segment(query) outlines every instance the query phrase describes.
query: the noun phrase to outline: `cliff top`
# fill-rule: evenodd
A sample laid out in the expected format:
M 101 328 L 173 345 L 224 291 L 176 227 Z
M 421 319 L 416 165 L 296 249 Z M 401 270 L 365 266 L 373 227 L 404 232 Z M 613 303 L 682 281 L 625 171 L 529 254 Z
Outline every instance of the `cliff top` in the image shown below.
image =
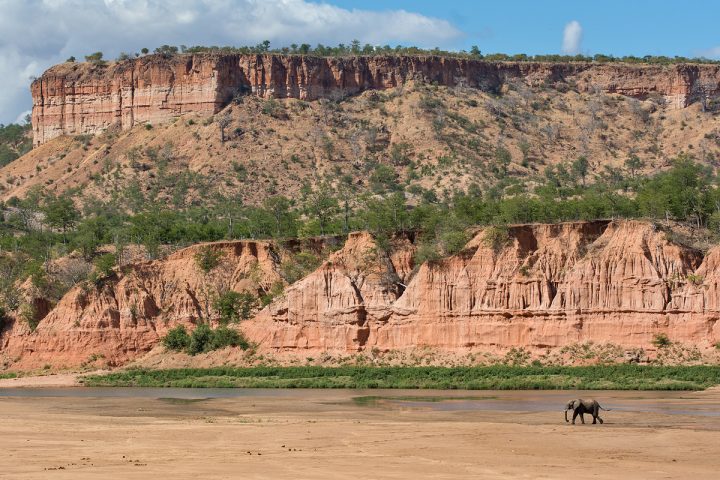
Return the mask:
M 311 54 L 273 53 L 248 53 L 213 51 L 201 52 L 168 54 L 150 54 L 128 59 L 107 61 L 66 62 L 55 65 L 46 70 L 41 77 L 60 75 L 72 80 L 76 80 L 88 75 L 113 75 L 138 66 L 154 65 L 171 67 L 190 62 L 191 64 L 227 58 L 254 58 L 259 61 L 266 60 L 279 59 L 286 62 L 291 58 L 305 62 L 327 62 L 331 64 L 342 64 L 360 61 L 370 63 L 401 63 L 405 61 L 416 61 L 432 63 L 455 62 L 459 64 L 498 65 L 510 65 L 528 69 L 540 66 L 545 67 L 552 66 L 565 67 L 572 71 L 577 72 L 593 68 L 611 68 L 632 71 L 640 69 L 650 69 L 656 71 L 685 69 L 688 65 L 714 71 L 718 70 L 720 66 L 717 62 L 707 62 L 696 59 L 666 63 L 652 62 L 628 62 L 617 59 L 606 61 L 596 61 L 589 57 L 581 60 L 536 60 L 531 57 L 523 60 L 515 59 L 498 59 L 467 56 L 426 53 L 354 55 L 341 55 L 335 56 Z

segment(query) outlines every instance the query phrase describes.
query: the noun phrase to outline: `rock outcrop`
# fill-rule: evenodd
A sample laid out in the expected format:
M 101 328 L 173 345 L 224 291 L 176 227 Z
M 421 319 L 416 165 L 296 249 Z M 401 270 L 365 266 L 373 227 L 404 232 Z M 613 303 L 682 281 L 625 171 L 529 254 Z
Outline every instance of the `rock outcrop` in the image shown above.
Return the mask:
M 217 292 L 226 290 L 247 291 L 257 295 L 270 290 L 272 285 L 282 281 L 277 269 L 278 256 L 269 242 L 253 241 L 237 241 L 196 245 L 179 251 L 162 260 L 141 262 L 125 268 L 96 284 L 83 284 L 72 288 L 40 322 L 35 331 L 31 332 L 27 323 L 17 318 L 0 339 L 0 358 L 15 360 L 21 368 L 38 368 L 47 364 L 62 368 L 77 366 L 90 360 L 99 359 L 110 365 L 119 365 L 150 350 L 170 328 L 182 323 L 190 328 L 201 318 L 207 318 Z M 201 269 L 195 256 L 206 250 L 216 252 L 217 264 L 206 273 Z
M 355 233 L 350 235 L 343 249 L 335 253 L 316 271 L 289 287 L 282 296 L 257 315 L 244 329 L 251 339 L 266 348 L 277 350 L 292 349 L 319 349 L 343 352 L 359 351 L 366 347 L 372 326 L 384 321 L 392 314 L 391 308 L 402 292 L 412 270 L 413 244 L 406 238 L 396 239 L 391 256 L 382 251 L 368 233 Z
M 610 343 L 627 348 L 652 348 L 655 335 L 663 334 L 673 341 L 709 350 L 720 340 L 720 246 L 705 254 L 669 240 L 667 234 L 653 224 L 641 221 L 595 222 L 523 225 L 480 230 L 461 252 L 448 258 L 415 266 L 413 237 L 395 238 L 388 254 L 366 233 L 351 233 L 344 246 L 308 275 L 284 289 L 284 293 L 239 327 L 260 351 L 348 354 L 366 351 L 410 350 L 425 347 L 455 354 L 474 352 L 501 352 L 517 346 L 538 352 L 583 342 Z M 280 248 L 272 242 L 237 241 L 200 245 L 181 250 L 163 260 L 138 263 L 95 286 L 76 286 L 42 319 L 34 333 L 18 319 L 0 335 L 0 355 L 15 368 L 36 368 L 46 364 L 71 367 L 99 357 L 116 366 L 150 351 L 169 327 L 214 317 L 210 305 L 213 294 L 224 289 L 262 293 L 283 282 Z M 220 264 L 206 273 L 199 268 L 195 255 L 207 248 L 222 252 Z
M 643 98 L 653 94 L 663 96 L 672 107 L 681 108 L 692 102 L 697 85 L 701 85 L 708 93 L 720 91 L 720 66 L 679 64 L 670 66 L 578 63 L 488 62 L 468 59 L 432 56 L 384 56 L 327 58 L 307 56 L 216 54 L 166 56 L 154 55 L 103 65 L 84 63 L 66 63 L 52 67 L 32 84 L 33 107 L 32 116 L 34 144 L 39 145 L 62 134 L 96 134 L 114 125 L 129 128 L 135 124 L 161 122 L 190 111 L 210 116 L 227 105 L 236 94 L 250 93 L 263 97 L 311 99 L 340 97 L 371 89 L 384 89 L 405 85 L 417 80 L 449 86 L 464 86 L 496 91 L 507 81 L 524 81 L 532 85 L 572 85 L 580 91 L 601 91 Z
M 630 221 L 511 226 L 503 245 L 489 245 L 482 230 L 461 253 L 445 260 L 421 265 L 396 301 L 382 291 L 381 275 L 365 277 L 360 295 L 354 295 L 348 278 L 357 274 L 331 261 L 302 281 L 290 287 L 285 298 L 268 307 L 245 327 L 249 335 L 267 348 L 279 350 L 307 349 L 318 351 L 338 349 L 348 351 L 410 349 L 424 346 L 452 352 L 505 350 L 514 346 L 538 350 L 588 341 L 651 349 L 654 336 L 663 333 L 673 340 L 709 348 L 720 340 L 717 288 L 720 249 L 713 249 L 704 260 L 699 252 L 667 241 L 666 235 L 649 223 Z

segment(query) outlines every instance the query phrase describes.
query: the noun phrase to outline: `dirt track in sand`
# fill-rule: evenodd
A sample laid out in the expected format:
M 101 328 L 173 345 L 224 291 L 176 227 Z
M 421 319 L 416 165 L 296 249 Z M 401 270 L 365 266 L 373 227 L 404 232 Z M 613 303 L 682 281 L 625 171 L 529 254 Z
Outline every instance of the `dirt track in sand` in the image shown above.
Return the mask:
M 352 391 L 315 391 L 295 396 L 221 398 L 205 400 L 172 400 L 152 398 L 0 398 L 0 477 L 13 479 L 150 478 L 198 479 L 243 478 L 345 479 L 374 478 L 690 478 L 694 480 L 716 478 L 720 463 L 720 417 L 606 411 L 604 425 L 568 425 L 562 420 L 561 405 L 556 412 L 441 411 L 392 405 L 358 406 L 351 401 Z M 692 401 L 710 408 L 720 407 L 720 390 L 688 394 Z

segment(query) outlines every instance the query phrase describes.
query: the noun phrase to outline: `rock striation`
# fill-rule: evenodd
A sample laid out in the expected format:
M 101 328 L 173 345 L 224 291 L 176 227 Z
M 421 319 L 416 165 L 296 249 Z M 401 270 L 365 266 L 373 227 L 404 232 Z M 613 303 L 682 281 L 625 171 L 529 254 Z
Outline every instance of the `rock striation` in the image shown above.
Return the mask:
M 208 318 L 216 294 L 225 290 L 248 291 L 256 295 L 269 291 L 273 284 L 282 281 L 277 269 L 277 254 L 270 242 L 236 241 L 197 245 L 179 251 L 162 260 L 141 262 L 127 267 L 96 284 L 83 284 L 72 288 L 40 322 L 35 331 L 31 332 L 26 322 L 16 319 L 0 338 L 0 358 L 16 360 L 21 368 L 38 368 L 48 364 L 61 368 L 78 366 L 92 359 L 101 359 L 109 365 L 120 365 L 150 350 L 170 328 L 182 324 L 192 329 L 199 319 Z M 204 273 L 195 257 L 206 249 L 216 253 L 219 263 L 211 270 Z
M 411 350 L 426 347 L 449 353 L 500 352 L 519 346 L 535 352 L 586 342 L 610 343 L 627 348 L 651 348 L 655 335 L 664 334 L 673 341 L 711 350 L 720 339 L 720 246 L 704 253 L 671 241 L 661 227 L 641 221 L 598 221 L 573 223 L 518 225 L 503 229 L 481 229 L 459 254 L 416 266 L 413 237 L 394 238 L 389 253 L 380 248 L 369 233 L 351 233 L 343 248 L 330 255 L 318 268 L 285 289 L 283 294 L 238 327 L 261 351 L 346 354 L 367 351 Z M 149 352 L 170 327 L 182 323 L 191 328 L 200 320 L 214 317 L 210 301 L 215 292 L 226 289 L 262 293 L 283 282 L 281 248 L 273 242 L 235 241 L 189 247 L 161 260 L 138 263 L 105 280 L 101 285 L 82 285 L 73 289 L 42 319 L 33 333 L 21 319 L 10 322 L 0 336 L 0 357 L 10 360 L 13 368 L 37 368 L 47 364 L 59 367 L 74 367 L 98 356 L 117 366 Z M 207 273 L 199 269 L 195 256 L 206 247 L 222 253 L 220 264 Z
M 332 259 L 304 280 L 289 287 L 285 296 L 260 313 L 244 330 L 264 347 L 279 350 L 303 349 L 360 351 L 366 349 L 393 350 L 426 347 L 455 352 L 505 350 L 514 346 L 538 350 L 582 342 L 611 343 L 630 348 L 652 348 L 653 336 L 663 333 L 673 340 L 709 348 L 720 340 L 718 298 L 719 248 L 714 249 L 704 258 L 699 252 L 667 241 L 666 235 L 647 222 L 590 222 L 510 227 L 503 245 L 488 246 L 487 231 L 480 231 L 461 253 L 450 258 L 421 265 L 396 300 L 383 289 L 382 279 L 394 271 L 409 271 L 386 261 L 378 274 L 365 276 L 359 295 L 354 295 L 348 279 L 357 275 L 355 267 L 348 269 Z M 407 256 L 400 255 L 398 265 L 406 264 Z
M 114 125 L 128 128 L 143 122 L 157 123 L 190 112 L 206 115 L 215 114 L 228 104 L 235 95 L 248 93 L 264 97 L 308 99 L 335 98 L 372 89 L 385 89 L 406 85 L 419 80 L 449 86 L 463 86 L 497 92 L 507 81 L 524 81 L 531 85 L 572 86 L 580 91 L 601 91 L 643 98 L 653 94 L 663 96 L 671 107 L 682 108 L 692 101 L 699 84 L 709 93 L 720 91 L 720 66 L 680 64 L 667 66 L 581 63 L 486 62 L 478 60 L 433 56 L 366 56 L 332 58 L 292 55 L 195 54 L 166 57 L 154 55 L 103 65 L 84 63 L 67 63 L 54 66 L 32 83 L 33 108 L 32 115 L 34 142 L 36 146 L 63 134 L 96 134 Z

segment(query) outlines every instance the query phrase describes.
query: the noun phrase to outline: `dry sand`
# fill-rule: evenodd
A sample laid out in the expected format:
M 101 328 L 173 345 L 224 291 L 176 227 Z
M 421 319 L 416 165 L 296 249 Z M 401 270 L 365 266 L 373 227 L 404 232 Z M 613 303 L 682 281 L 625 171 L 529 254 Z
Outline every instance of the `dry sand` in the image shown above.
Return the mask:
M 63 373 L 59 374 L 37 375 L 5 379 L 0 379 L 0 388 L 21 388 L 44 387 L 69 387 L 80 386 L 78 380 L 81 374 L 75 373 Z
M 715 479 L 720 471 L 720 417 L 637 413 L 618 411 L 604 413 L 605 425 L 568 425 L 562 419 L 562 405 L 554 412 L 442 411 L 393 405 L 359 406 L 352 402 L 353 391 L 278 392 L 280 397 L 257 396 L 189 401 L 148 398 L 66 398 L 0 397 L 0 477 L 13 479 L 154 478 L 162 479 L 283 478 L 303 479 L 446 478 L 670 478 Z M 720 390 L 688 395 L 708 409 L 720 404 Z M 617 393 L 631 399 L 638 392 Z

